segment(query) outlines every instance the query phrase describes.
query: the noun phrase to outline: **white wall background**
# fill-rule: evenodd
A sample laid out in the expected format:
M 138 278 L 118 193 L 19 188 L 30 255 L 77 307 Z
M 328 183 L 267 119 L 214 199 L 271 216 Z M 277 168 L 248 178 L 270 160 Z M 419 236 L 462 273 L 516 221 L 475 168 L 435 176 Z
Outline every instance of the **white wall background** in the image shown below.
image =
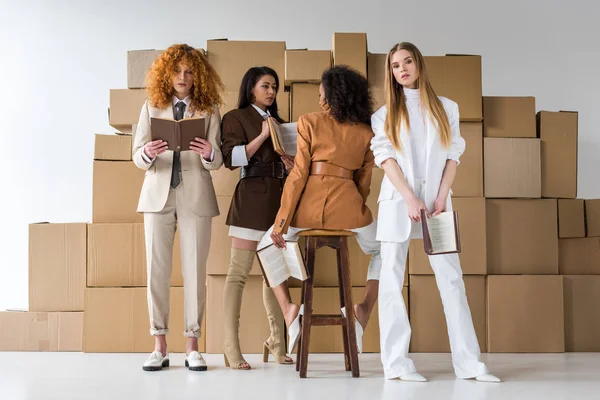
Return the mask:
M 288 48 L 330 49 L 332 32 L 367 32 L 369 51 L 382 54 L 398 41 L 414 41 L 425 55 L 452 53 L 479 54 L 483 56 L 483 95 L 535 96 L 537 110 L 579 110 L 579 198 L 600 198 L 600 188 L 595 174 L 600 170 L 600 101 L 600 53 L 599 36 L 600 2 L 593 0 L 456 0 L 452 1 L 344 0 L 211 1 L 183 0 L 167 2 L 152 0 L 141 1 L 107 0 L 102 1 L 32 0 L 28 1 L 0 0 L 0 211 L 0 308 L 27 307 L 28 224 L 37 221 L 66 222 L 87 222 L 91 220 L 92 190 L 92 167 L 94 134 L 113 132 L 107 121 L 109 88 L 126 88 L 126 51 L 132 49 L 165 48 L 171 44 L 183 42 L 205 49 L 206 39 L 227 37 L 236 40 L 286 40 Z

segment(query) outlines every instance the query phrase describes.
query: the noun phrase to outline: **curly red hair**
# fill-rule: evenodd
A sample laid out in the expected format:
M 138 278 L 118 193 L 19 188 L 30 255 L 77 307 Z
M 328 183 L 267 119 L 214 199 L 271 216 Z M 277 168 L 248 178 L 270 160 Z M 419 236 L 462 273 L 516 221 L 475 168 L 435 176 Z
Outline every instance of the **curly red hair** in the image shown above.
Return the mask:
M 185 44 L 176 44 L 171 46 L 160 55 L 153 63 L 147 75 L 147 91 L 150 104 L 155 107 L 165 108 L 171 105 L 174 90 L 171 79 L 177 66 L 183 62 L 193 71 L 194 83 L 191 90 L 191 100 L 190 109 L 202 112 L 211 112 L 213 108 L 222 105 L 221 91 L 224 87 L 220 77 L 208 61 L 206 56 L 199 50 Z

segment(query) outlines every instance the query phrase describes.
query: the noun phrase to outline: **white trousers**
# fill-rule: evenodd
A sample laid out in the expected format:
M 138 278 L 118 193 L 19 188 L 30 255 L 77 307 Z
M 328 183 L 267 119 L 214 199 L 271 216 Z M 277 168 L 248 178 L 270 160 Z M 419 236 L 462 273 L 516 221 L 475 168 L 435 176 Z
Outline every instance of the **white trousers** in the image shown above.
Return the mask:
M 377 222 L 373 221 L 370 225 L 363 227 L 349 230 L 356 233 L 356 238 L 359 245 L 364 253 L 372 256 L 368 267 L 367 280 L 379 280 L 382 263 L 380 252 L 380 242 L 376 240 Z M 312 228 L 303 228 L 289 227 L 287 234 L 283 235 L 285 240 L 292 241 L 297 241 L 299 232 L 310 229 Z M 259 243 L 257 247 L 259 250 L 273 243 L 273 242 L 270 236 L 273 230 L 273 226 L 271 226 Z
M 382 266 L 379 289 L 379 317 L 381 348 L 381 358 L 386 379 L 393 379 L 416 371 L 414 363 L 408 356 L 411 332 L 408 316 L 402 293 L 406 259 L 410 240 L 403 243 L 381 242 Z M 467 301 L 458 254 L 428 256 L 434 273 L 444 309 L 446 319 L 455 374 L 458 378 L 469 379 L 488 372 L 488 368 L 480 360 L 480 350 Z

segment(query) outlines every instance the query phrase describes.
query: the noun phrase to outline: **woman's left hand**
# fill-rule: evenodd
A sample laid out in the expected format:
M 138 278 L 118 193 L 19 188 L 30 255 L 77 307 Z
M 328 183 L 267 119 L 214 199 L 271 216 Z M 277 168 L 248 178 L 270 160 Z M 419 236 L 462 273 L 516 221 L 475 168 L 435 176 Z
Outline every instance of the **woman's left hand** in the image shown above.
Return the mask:
M 275 246 L 281 249 L 285 249 L 286 247 L 286 243 L 282 233 L 280 232 L 272 232 L 270 236 Z
M 196 137 L 195 140 L 190 142 L 190 150 L 191 150 L 202 157 L 207 161 L 212 161 L 211 158 L 212 150 L 212 146 L 209 141 L 198 137 Z
M 294 166 L 294 156 L 284 155 L 282 155 L 281 158 L 282 162 L 283 162 L 287 172 L 289 173 L 293 168 Z
M 438 196 L 435 201 L 434 206 L 434 210 L 432 214 L 432 216 L 436 216 L 445 211 L 446 205 L 446 197 L 442 197 Z

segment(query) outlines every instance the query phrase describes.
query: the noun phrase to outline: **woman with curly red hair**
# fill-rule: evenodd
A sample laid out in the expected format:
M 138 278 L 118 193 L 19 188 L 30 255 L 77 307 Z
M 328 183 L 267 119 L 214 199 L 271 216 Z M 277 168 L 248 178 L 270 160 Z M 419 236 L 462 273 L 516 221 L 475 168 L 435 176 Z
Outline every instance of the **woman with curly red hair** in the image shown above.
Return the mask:
M 148 100 L 143 105 L 134 139 L 132 158 L 137 167 L 146 171 L 137 211 L 144 214 L 144 220 L 147 266 L 147 293 L 151 332 L 155 339 L 155 350 L 142 366 L 145 371 L 156 371 L 169 366 L 166 338 L 168 328 L 173 245 L 176 227 L 180 229 L 181 255 L 184 284 L 184 309 L 185 335 L 188 339 L 186 347 L 186 367 L 195 371 L 204 371 L 208 367 L 198 351 L 198 343 L 204 311 L 206 264 L 210 242 L 212 217 L 219 215 L 216 197 L 209 171 L 219 169 L 224 161 L 220 150 L 221 118 L 218 109 L 221 102 L 220 93 L 223 87 L 221 80 L 202 52 L 185 44 L 178 44 L 170 47 L 155 60 L 148 74 Z M 205 133 L 199 132 L 197 137 L 190 143 L 190 151 L 169 151 L 165 141 L 151 139 L 151 118 L 184 119 L 182 118 L 205 118 Z

